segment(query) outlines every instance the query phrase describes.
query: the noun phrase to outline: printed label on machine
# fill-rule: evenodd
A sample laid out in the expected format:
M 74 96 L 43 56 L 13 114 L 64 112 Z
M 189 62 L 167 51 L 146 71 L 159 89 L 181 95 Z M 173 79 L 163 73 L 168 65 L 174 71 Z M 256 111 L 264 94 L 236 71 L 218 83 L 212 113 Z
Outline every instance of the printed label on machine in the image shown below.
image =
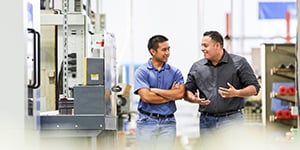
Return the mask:
M 99 74 L 91 74 L 90 77 L 91 75 L 91 80 L 99 80 Z

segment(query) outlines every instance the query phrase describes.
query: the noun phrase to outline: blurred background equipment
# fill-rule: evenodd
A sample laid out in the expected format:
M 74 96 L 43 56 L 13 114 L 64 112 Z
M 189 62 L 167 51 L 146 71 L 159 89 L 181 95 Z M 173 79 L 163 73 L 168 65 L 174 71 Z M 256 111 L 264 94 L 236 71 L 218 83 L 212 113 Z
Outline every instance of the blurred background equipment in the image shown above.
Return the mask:
M 34 129 L 38 129 L 41 137 L 40 142 L 40 146 L 44 148 L 47 144 L 51 144 L 53 149 L 61 141 L 68 141 L 68 139 L 75 139 L 79 144 L 75 148 L 84 149 L 88 148 L 95 149 L 100 146 L 106 149 L 115 149 L 117 142 L 117 133 L 118 129 L 117 124 L 118 119 L 117 108 L 118 106 L 117 101 L 119 97 L 125 95 L 119 95 L 116 93 L 121 92 L 122 87 L 118 86 L 117 75 L 116 45 L 114 34 L 104 30 L 105 15 L 91 10 L 91 1 L 73 0 L 55 1 L 45 0 L 40 2 L 40 34 L 32 28 L 28 28 L 28 34 L 31 35 L 33 49 L 30 58 L 34 61 L 28 65 L 29 72 L 33 72 L 28 81 L 28 117 L 34 119 Z M 65 142 L 66 145 L 73 144 Z

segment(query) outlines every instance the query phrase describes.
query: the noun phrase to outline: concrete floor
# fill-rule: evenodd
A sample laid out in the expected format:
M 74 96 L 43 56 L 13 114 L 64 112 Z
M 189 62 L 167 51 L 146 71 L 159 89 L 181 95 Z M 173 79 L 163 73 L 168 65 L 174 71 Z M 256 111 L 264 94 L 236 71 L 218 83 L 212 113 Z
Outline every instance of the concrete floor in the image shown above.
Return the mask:
M 257 105 L 250 105 L 244 108 L 244 114 L 245 126 L 242 128 L 237 129 L 237 128 L 231 130 L 223 134 L 222 133 L 210 140 L 206 140 L 204 144 L 203 140 L 199 136 L 199 123 L 198 105 L 189 103 L 185 101 L 177 101 L 177 111 L 175 114 L 177 122 L 177 135 L 176 150 L 196 150 L 200 149 L 217 150 L 249 150 L 247 149 L 264 150 L 268 149 L 277 150 L 282 150 L 283 148 L 289 150 L 294 150 L 299 149 L 300 144 L 299 141 L 298 136 L 292 135 L 296 133 L 289 132 L 290 127 L 279 123 L 273 123 L 266 127 L 262 125 L 261 111 Z M 120 146 L 120 150 L 135 150 L 135 134 L 125 134 L 125 143 L 123 149 Z

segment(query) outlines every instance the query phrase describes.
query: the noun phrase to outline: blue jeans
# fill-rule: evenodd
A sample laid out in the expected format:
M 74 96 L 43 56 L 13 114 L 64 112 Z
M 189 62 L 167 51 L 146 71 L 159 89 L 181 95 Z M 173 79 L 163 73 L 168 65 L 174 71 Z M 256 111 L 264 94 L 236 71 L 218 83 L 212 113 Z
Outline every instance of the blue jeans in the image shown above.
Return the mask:
M 207 138 L 208 137 L 213 137 L 211 136 L 227 133 L 224 131 L 230 131 L 237 129 L 237 127 L 242 127 L 243 125 L 243 114 L 242 112 L 238 112 L 227 116 L 217 117 L 205 115 L 200 114 L 200 120 L 199 124 L 200 130 L 200 138 L 203 137 Z
M 137 149 L 140 150 L 167 150 L 171 149 L 170 150 L 174 149 L 175 142 L 176 138 L 176 121 L 175 117 L 165 118 L 153 118 L 149 116 L 140 113 L 138 116 L 140 117 L 136 120 L 137 125 L 136 130 L 136 135 Z

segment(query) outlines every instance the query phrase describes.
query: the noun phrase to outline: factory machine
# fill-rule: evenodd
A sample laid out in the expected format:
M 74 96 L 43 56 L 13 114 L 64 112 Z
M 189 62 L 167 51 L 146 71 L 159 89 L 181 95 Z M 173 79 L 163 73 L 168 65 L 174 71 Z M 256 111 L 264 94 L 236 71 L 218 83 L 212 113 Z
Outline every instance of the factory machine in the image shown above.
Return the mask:
M 91 6 L 91 1 L 73 0 L 53 1 L 41 0 L 40 21 L 40 33 L 30 29 L 27 30 L 34 40 L 33 45 L 34 49 L 31 57 L 29 57 L 30 77 L 28 85 L 28 118 L 32 118 L 34 123 L 33 127 L 39 130 L 41 138 L 47 141 L 52 138 L 55 139 L 69 137 L 80 137 L 86 140 L 90 148 L 95 149 L 100 147 L 112 149 L 115 148 L 117 128 L 117 100 L 121 96 L 117 93 L 122 91 L 122 87 L 117 84 L 116 53 L 115 38 L 114 34 L 105 31 L 105 15 L 92 11 Z M 41 140 L 41 145 L 43 145 L 43 140 Z

